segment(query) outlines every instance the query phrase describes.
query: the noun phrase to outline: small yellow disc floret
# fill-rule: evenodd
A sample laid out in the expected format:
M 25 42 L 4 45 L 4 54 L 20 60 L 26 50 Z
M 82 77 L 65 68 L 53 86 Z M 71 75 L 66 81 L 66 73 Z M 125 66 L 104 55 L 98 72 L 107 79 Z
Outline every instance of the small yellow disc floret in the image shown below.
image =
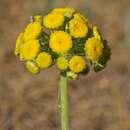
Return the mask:
M 73 14 L 75 11 L 73 8 L 69 8 L 68 7 L 64 8 L 56 8 L 52 11 L 60 13 L 66 17 L 71 18 Z
M 32 61 L 28 61 L 27 60 L 26 65 L 27 70 L 33 74 L 35 74 L 39 72 L 39 67 L 36 65 L 37 64 Z
M 59 53 L 63 53 L 67 52 L 71 47 L 72 49 L 72 40 L 71 36 L 67 33 L 63 31 L 55 31 L 55 32 L 51 34 L 50 39 L 49 45 L 51 49 L 55 52 Z
M 64 57 L 59 57 L 57 60 L 57 65 L 58 69 L 62 70 L 66 70 L 68 66 L 68 60 Z
M 69 67 L 72 72 L 77 73 L 82 72 L 85 68 L 86 66 L 84 58 L 80 56 L 73 56 L 69 62 Z
M 40 50 L 40 44 L 38 40 L 32 39 L 33 40 L 29 40 L 24 43 L 21 49 L 20 53 L 20 57 L 24 60 L 33 60 L 37 55 Z
M 86 23 L 82 21 L 84 20 L 72 19 L 69 23 L 69 27 L 70 33 L 73 37 L 77 38 L 81 38 L 86 36 L 88 32 L 88 28 L 86 24 L 84 24 Z
M 56 29 L 63 25 L 64 21 L 64 16 L 62 14 L 55 12 L 51 12 L 51 13 L 45 16 L 43 20 L 43 23 L 46 28 L 51 29 Z
M 50 54 L 46 52 L 41 52 L 38 56 L 36 60 L 36 62 L 40 68 L 48 68 L 52 63 L 52 58 Z
M 92 38 L 90 38 L 87 40 L 85 45 L 87 58 L 93 61 L 97 60 L 102 54 L 103 52 L 103 43 L 98 39 L 94 37 Z
M 42 27 L 40 22 L 33 22 L 31 23 L 26 27 L 24 36 L 25 40 L 35 39 L 39 38 L 40 34 L 41 36 Z

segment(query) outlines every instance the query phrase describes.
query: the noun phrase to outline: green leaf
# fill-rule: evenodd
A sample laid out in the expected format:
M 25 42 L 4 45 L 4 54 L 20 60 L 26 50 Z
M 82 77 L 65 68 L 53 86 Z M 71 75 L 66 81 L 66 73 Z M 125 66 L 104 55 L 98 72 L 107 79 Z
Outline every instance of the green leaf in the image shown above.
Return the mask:
M 110 47 L 108 45 L 106 40 L 103 40 L 103 46 L 104 44 L 103 52 L 102 56 L 97 60 L 99 61 L 94 61 L 92 64 L 93 68 L 95 72 L 98 72 L 104 69 L 105 68 L 108 61 L 110 59 L 111 53 Z
M 82 74 L 84 76 L 88 74 L 89 72 L 89 68 L 87 67 L 79 74 Z
M 50 50 L 49 51 L 50 55 L 51 53 L 52 58 L 57 59 L 59 56 L 60 55 Z

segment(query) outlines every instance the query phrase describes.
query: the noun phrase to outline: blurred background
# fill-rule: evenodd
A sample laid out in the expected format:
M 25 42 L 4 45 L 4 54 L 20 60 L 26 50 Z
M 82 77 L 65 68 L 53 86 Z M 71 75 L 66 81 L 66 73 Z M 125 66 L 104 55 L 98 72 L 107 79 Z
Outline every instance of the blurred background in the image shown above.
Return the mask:
M 58 71 L 54 67 L 48 70 L 43 71 L 39 74 L 34 76 L 27 72 L 23 63 L 19 62 L 19 59 L 14 56 L 15 41 L 18 34 L 25 27 L 29 20 L 29 16 L 37 13 L 41 13 L 45 14 L 50 11 L 51 8 L 58 7 L 63 7 L 67 6 L 75 8 L 88 17 L 94 24 L 98 25 L 102 33 L 107 40 L 112 50 L 112 55 L 107 67 L 103 71 L 96 74 L 92 71 L 87 77 L 82 77 L 78 80 L 69 82 L 70 108 L 71 130 L 130 130 L 130 0 L 0 0 L 0 130 L 60 130 L 60 117 L 57 106 L 58 103 L 57 98 L 58 83 L 59 77 Z

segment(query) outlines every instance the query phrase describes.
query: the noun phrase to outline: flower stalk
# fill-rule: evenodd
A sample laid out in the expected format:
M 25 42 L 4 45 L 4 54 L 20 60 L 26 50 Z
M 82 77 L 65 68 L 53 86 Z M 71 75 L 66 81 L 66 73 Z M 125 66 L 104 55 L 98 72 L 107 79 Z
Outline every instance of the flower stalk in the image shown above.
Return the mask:
M 68 84 L 67 76 L 62 74 L 60 76 L 60 103 L 61 107 L 60 105 L 61 109 L 61 126 L 62 130 L 69 130 L 69 118 L 68 103 L 68 87 L 67 82 Z

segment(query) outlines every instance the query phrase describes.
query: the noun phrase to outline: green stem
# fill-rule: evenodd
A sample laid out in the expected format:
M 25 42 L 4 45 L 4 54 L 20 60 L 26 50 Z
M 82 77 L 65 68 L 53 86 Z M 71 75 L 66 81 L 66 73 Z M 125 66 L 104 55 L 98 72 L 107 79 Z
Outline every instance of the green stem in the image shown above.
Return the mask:
M 67 81 L 68 81 L 66 76 L 61 74 L 60 81 L 60 94 L 61 108 L 61 124 L 62 130 L 69 130 L 69 121 L 68 106 L 68 90 Z

